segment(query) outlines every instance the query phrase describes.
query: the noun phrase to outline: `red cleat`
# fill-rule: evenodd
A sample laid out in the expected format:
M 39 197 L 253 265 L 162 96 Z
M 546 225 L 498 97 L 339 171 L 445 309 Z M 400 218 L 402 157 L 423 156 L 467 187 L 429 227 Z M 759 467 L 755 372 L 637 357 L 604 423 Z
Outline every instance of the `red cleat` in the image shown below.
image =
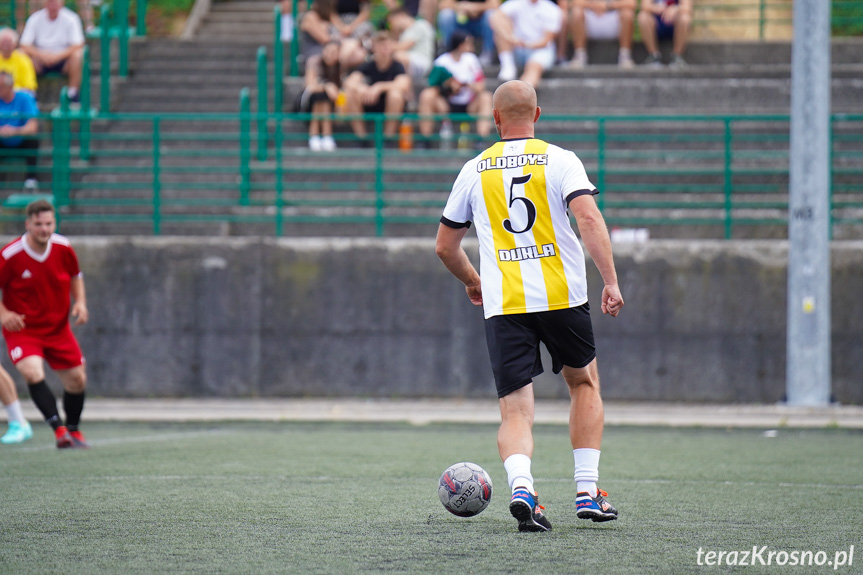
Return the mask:
M 76 430 L 69 432 L 73 443 L 72 447 L 77 448 L 89 449 L 89 445 L 86 441 L 81 431 Z
M 74 446 L 74 441 L 72 436 L 68 430 L 66 426 L 60 426 L 55 430 L 56 444 L 58 449 L 70 448 Z

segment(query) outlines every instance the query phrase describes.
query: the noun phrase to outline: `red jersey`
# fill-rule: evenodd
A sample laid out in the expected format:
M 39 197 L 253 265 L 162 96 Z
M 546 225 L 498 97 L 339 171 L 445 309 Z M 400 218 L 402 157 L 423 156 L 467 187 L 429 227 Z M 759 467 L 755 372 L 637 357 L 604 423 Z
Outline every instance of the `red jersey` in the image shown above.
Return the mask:
M 52 234 L 45 253 L 39 254 L 30 248 L 24 236 L 8 244 L 0 253 L 0 286 L 3 304 L 10 310 L 23 315 L 25 324 L 24 332 L 33 335 L 54 335 L 68 325 L 70 308 L 70 284 L 72 278 L 81 275 L 77 257 L 68 239 L 58 234 Z

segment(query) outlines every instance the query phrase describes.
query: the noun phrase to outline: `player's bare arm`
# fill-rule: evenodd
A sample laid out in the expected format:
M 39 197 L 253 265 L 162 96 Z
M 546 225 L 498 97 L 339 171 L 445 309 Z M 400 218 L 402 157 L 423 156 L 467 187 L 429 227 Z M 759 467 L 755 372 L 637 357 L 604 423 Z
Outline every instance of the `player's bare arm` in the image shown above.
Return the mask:
M 5 329 L 11 332 L 15 332 L 19 331 L 25 327 L 25 316 L 12 311 L 7 308 L 0 301 L 0 324 Z
M 467 227 L 455 229 L 440 223 L 436 241 L 436 253 L 448 270 L 465 285 L 466 292 L 472 304 L 479 306 L 483 305 L 480 277 L 461 245 L 463 239 L 467 231 Z
M 70 286 L 70 291 L 74 302 L 71 309 L 71 315 L 75 320 L 74 325 L 81 325 L 87 323 L 89 318 L 89 314 L 86 302 L 86 292 L 83 277 L 79 275 L 71 279 Z
M 604 219 L 592 195 L 581 195 L 571 200 L 569 206 L 578 226 L 584 244 L 595 263 L 603 279 L 604 284 L 601 307 L 603 313 L 616 318 L 624 304 L 619 287 L 617 276 L 614 264 L 610 239 Z

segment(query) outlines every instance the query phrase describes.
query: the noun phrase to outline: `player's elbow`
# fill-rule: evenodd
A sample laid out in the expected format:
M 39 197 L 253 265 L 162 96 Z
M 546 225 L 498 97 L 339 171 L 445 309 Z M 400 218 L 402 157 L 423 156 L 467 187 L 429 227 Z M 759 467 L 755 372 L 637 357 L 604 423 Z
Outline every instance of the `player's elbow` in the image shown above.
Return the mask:
M 435 252 L 439 259 L 445 262 L 446 261 L 451 258 L 453 251 L 452 246 L 440 241 L 437 241 L 435 249 Z

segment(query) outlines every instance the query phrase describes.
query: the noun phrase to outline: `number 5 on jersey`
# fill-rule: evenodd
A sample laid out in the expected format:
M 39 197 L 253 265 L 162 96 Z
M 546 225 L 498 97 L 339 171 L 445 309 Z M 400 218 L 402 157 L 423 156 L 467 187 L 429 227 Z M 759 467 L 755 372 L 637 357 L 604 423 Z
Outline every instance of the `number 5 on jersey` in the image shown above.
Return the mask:
M 526 223 L 524 228 L 519 230 L 514 229 L 512 221 L 508 218 L 503 221 L 503 225 L 506 230 L 513 234 L 519 234 L 530 230 L 533 226 L 536 220 L 536 208 L 533 202 L 525 196 L 515 196 L 514 186 L 519 185 L 524 185 L 530 181 L 532 174 L 529 173 L 525 175 L 512 178 L 509 191 L 509 200 L 508 205 L 511 210 L 516 202 L 522 202 L 526 211 Z

